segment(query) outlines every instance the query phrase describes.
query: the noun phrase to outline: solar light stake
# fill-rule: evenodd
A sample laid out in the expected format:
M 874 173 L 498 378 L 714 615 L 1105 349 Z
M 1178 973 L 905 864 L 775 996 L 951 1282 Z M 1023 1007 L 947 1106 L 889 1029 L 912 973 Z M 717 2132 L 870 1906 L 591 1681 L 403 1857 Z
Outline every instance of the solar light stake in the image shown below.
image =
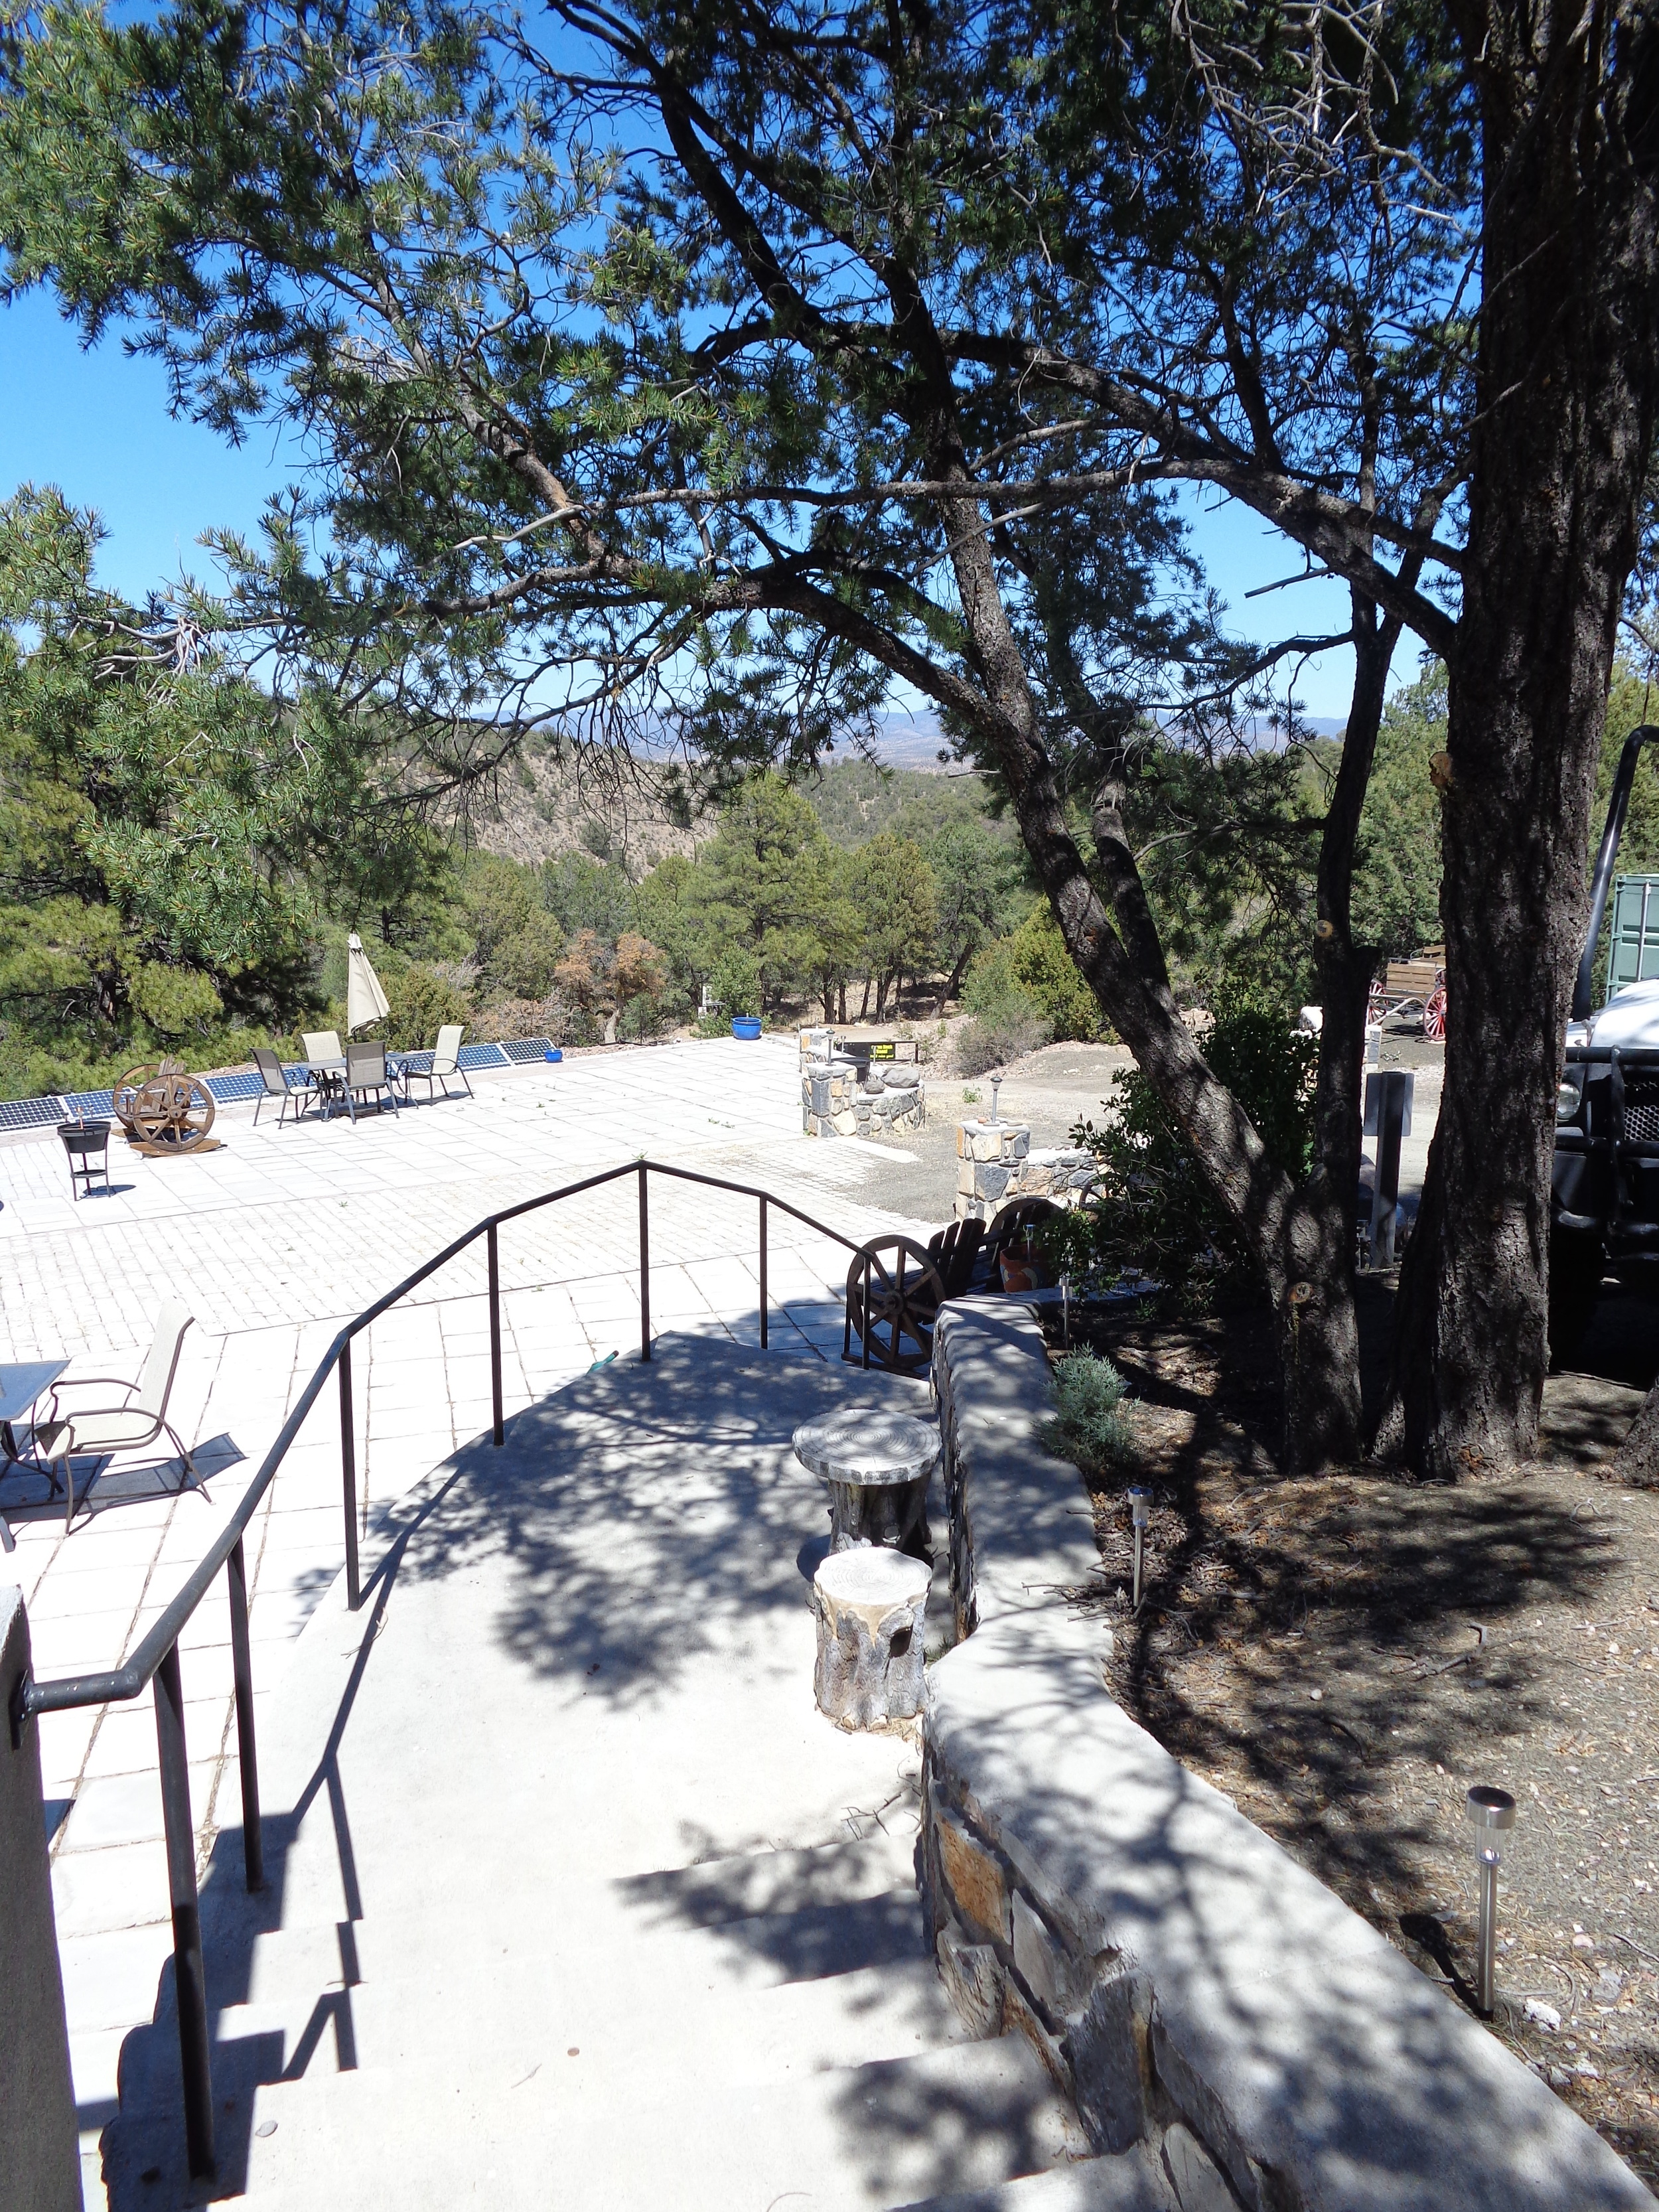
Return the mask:
M 999 1072 L 991 1076 L 992 1103 L 991 1122 L 994 1125 L 1000 1119 L 999 1097 L 1003 1078 Z
M 1062 1294 L 1063 1347 L 1069 1351 L 1069 1296 L 1070 1291 L 1069 1274 L 1062 1273 L 1060 1284 Z
M 1127 1492 L 1130 1505 L 1134 1541 L 1133 1577 L 1133 1609 L 1138 1612 L 1141 1600 L 1144 1534 L 1148 1522 L 1152 1493 L 1149 1488 L 1134 1485 Z
M 1493 2011 L 1497 1895 L 1497 1871 L 1501 1859 L 1495 1836 L 1514 1826 L 1516 1803 L 1509 1793 L 1491 1786 L 1477 1785 L 1468 1791 L 1467 1810 L 1477 1832 L 1480 1875 L 1477 2001 L 1480 2012 L 1487 2016 Z

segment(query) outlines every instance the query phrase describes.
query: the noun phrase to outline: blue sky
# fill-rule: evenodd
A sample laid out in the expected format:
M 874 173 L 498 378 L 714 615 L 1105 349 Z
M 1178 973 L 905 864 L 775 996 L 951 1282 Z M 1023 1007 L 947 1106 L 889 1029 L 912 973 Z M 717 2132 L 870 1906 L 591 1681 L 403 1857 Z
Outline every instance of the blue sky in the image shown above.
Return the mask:
M 170 418 L 163 374 L 155 362 L 127 357 L 116 337 L 85 353 L 46 294 L 36 290 L 0 312 L 0 492 L 27 481 L 56 483 L 75 504 L 96 507 L 110 532 L 99 567 L 101 581 L 136 597 L 186 568 L 210 573 L 196 538 L 210 526 L 251 530 L 266 498 L 287 480 L 282 448 L 268 432 L 235 449 L 206 429 Z M 1247 600 L 1245 593 L 1297 569 L 1297 555 L 1248 510 L 1206 500 L 1189 505 L 1194 544 L 1242 635 L 1263 639 L 1289 628 L 1305 635 L 1340 632 L 1346 622 L 1346 591 L 1328 580 Z M 1303 668 L 1297 693 L 1308 716 L 1340 721 L 1346 714 L 1352 657 L 1345 650 L 1324 654 Z M 1418 658 L 1409 640 L 1395 659 L 1395 681 L 1411 681 Z

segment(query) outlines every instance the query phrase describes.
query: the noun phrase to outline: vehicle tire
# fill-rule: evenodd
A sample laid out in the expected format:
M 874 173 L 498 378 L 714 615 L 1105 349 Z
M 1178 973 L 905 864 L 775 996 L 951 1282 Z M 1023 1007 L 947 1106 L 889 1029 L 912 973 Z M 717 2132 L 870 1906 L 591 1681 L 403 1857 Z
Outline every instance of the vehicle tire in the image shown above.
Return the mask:
M 1561 1367 L 1577 1358 L 1595 1310 L 1605 1268 L 1605 1255 L 1601 1240 L 1596 1237 L 1557 1231 L 1551 1238 L 1548 1304 L 1548 1337 L 1551 1366 Z

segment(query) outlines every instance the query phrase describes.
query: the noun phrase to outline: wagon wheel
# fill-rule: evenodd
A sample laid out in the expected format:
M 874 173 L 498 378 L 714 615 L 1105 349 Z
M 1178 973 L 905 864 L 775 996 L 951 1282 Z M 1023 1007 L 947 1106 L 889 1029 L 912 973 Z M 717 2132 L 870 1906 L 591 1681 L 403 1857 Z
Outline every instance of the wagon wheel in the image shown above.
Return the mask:
M 1435 988 L 1425 1000 L 1423 1018 L 1423 1033 L 1425 1038 L 1434 1039 L 1443 1038 L 1446 1028 L 1447 993 L 1443 970 L 1437 974 Z
M 921 1244 L 896 1234 L 875 1239 L 855 1253 L 848 1273 L 842 1358 L 852 1358 L 851 1341 L 855 1334 L 872 1365 L 905 1373 L 920 1372 L 932 1358 L 932 1327 L 947 1292 L 939 1269 Z
M 137 1093 L 133 1104 L 133 1125 L 136 1133 L 143 1140 L 183 1151 L 198 1147 L 210 1130 L 216 1111 L 216 1102 L 204 1084 L 197 1078 L 181 1073 L 157 1075 Z
M 161 1072 L 155 1064 L 143 1064 L 130 1069 L 112 1088 L 112 1111 L 130 1134 L 133 1128 L 133 1107 L 139 1092 Z

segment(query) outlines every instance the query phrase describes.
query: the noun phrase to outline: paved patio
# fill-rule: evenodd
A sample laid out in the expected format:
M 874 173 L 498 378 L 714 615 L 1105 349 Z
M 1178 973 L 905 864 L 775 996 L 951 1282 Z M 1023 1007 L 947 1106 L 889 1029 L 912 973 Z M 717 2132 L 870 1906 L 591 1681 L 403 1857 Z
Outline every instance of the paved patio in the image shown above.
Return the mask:
M 71 1375 L 133 1372 L 162 1297 L 177 1293 L 195 1312 L 174 1398 L 175 1424 L 198 1450 L 206 1490 L 190 1487 L 176 1459 L 102 1474 L 69 1537 L 43 1481 L 13 1470 L 0 1488 L 17 1547 L 0 1565 L 28 1601 L 38 1676 L 115 1664 L 161 1611 L 222 1525 L 337 1328 L 486 1213 L 642 1154 L 768 1188 L 854 1238 L 917 1224 L 859 1201 L 875 1163 L 866 1147 L 802 1139 L 793 1038 L 648 1048 L 475 1079 L 476 1096 L 364 1121 L 253 1125 L 251 1109 L 221 1109 L 222 1149 L 201 1158 L 153 1162 L 112 1147 L 112 1196 L 73 1203 L 54 1133 L 0 1141 L 0 1316 L 9 1358 L 69 1357 Z M 150 2016 L 169 1939 L 153 1715 L 148 1695 L 131 1705 L 42 1717 L 41 1743 L 76 2090 L 88 2150 L 114 2107 L 116 2058 L 126 2032 Z M 488 1328 L 482 1245 L 378 1322 L 356 1354 L 361 1527 L 489 1424 Z M 501 1235 L 504 1395 L 509 1415 L 639 1342 L 636 1188 L 631 1179 L 511 1224 Z M 255 1680 L 261 1705 L 344 1556 L 337 1396 L 326 1390 L 247 1532 Z M 757 1219 L 753 1201 L 658 1178 L 650 1195 L 653 1330 L 758 1343 Z M 240 1821 L 228 1617 L 221 1584 L 180 1643 L 195 1812 L 204 1862 L 221 1824 Z M 842 1249 L 774 1211 L 770 1222 L 771 1344 L 780 1356 L 838 1357 Z M 86 2164 L 88 2205 L 100 2202 L 95 2154 Z

